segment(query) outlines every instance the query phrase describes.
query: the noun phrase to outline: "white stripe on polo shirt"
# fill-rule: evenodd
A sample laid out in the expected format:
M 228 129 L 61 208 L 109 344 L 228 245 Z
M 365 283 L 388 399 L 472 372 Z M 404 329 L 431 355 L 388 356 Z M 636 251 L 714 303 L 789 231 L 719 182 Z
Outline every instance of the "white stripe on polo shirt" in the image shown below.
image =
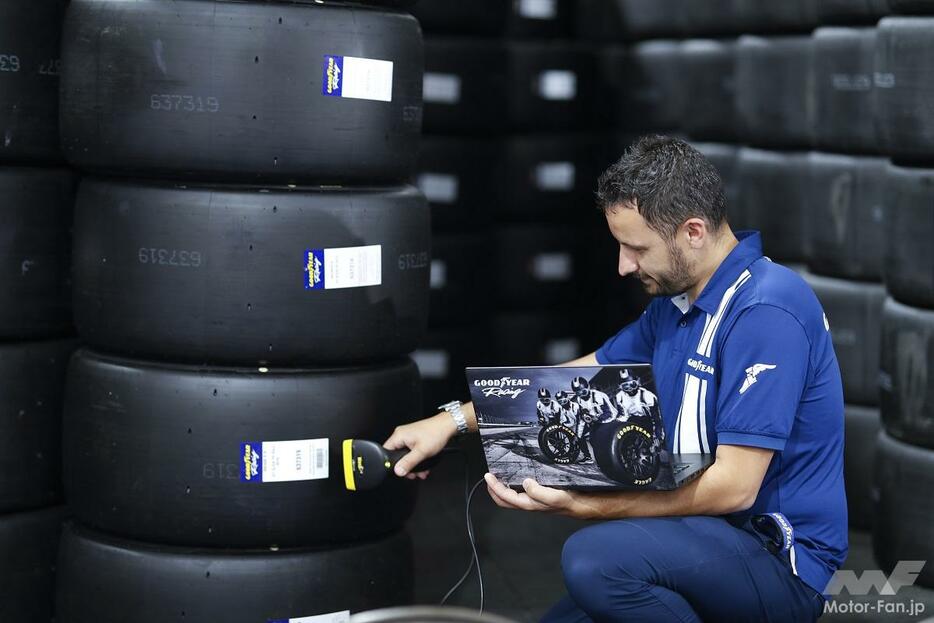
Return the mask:
M 726 314 L 726 310 L 736 291 L 752 276 L 748 269 L 739 276 L 732 286 L 725 291 L 722 297 L 716 313 L 713 318 L 709 322 L 705 324 L 705 330 L 698 345 L 697 353 L 706 357 L 710 357 L 713 341 L 719 327 Z
M 710 447 L 707 436 L 706 415 L 707 380 L 686 372 L 682 400 L 675 429 L 674 453 L 710 453 Z M 747 268 L 724 293 L 714 315 L 707 314 L 704 328 L 696 353 L 708 358 L 711 356 L 713 342 L 731 301 L 736 293 L 752 276 Z

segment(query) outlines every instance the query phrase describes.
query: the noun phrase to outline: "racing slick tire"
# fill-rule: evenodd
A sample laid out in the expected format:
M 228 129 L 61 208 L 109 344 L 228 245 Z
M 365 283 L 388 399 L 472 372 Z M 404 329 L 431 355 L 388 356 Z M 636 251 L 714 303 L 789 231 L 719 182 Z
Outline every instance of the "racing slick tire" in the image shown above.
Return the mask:
M 397 425 L 410 422 L 422 407 L 417 367 L 409 359 L 358 367 L 300 369 L 230 368 L 166 364 L 106 356 L 82 349 L 73 356 L 68 371 L 63 430 L 63 457 L 66 498 L 77 520 L 108 533 L 155 543 L 230 548 L 318 546 L 367 539 L 399 529 L 412 512 L 416 491 L 415 483 L 394 477 L 372 491 L 347 491 L 340 457 L 343 439 L 386 440 Z
M 362 540 L 339 547 L 323 548 L 233 550 L 178 548 L 117 538 L 74 524 L 64 525 L 58 561 L 59 582 L 56 591 L 56 620 L 62 623 L 121 623 L 131 619 L 135 623 L 213 623 L 247 621 L 296 621 L 321 620 L 316 615 L 410 604 L 413 599 L 413 557 L 411 537 L 404 530 L 379 539 Z M 314 524 L 314 517 L 305 520 Z
M 639 485 L 650 485 L 659 474 L 661 464 L 659 452 L 654 443 L 654 435 L 649 427 L 637 422 L 614 422 L 594 427 L 591 433 L 591 443 L 593 447 L 595 461 L 606 476 L 624 484 Z
M 538 438 L 539 447 L 543 454 L 549 462 L 563 465 L 576 462 L 581 454 L 580 444 L 576 432 L 561 423 L 552 423 L 542 428 L 539 433 Z
M 72 0 L 67 10 L 62 39 L 61 136 L 65 157 L 78 168 L 200 180 L 311 182 L 331 184 L 406 180 L 414 173 L 422 115 L 423 43 L 417 19 L 403 12 L 335 2 L 204 2 L 197 0 L 126 2 Z

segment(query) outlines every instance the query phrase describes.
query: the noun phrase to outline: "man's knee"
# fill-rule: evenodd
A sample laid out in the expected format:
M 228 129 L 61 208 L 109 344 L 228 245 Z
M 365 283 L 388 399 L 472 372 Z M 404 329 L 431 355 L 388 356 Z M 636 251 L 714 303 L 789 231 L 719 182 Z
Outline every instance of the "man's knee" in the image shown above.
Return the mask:
M 627 553 L 629 549 L 626 544 L 633 536 L 633 529 L 624 522 L 610 522 L 589 527 L 574 533 L 564 544 L 561 562 L 565 583 L 571 595 L 597 592 L 606 594 L 611 586 L 617 592 L 631 583 L 634 588 L 643 583 L 638 565 Z

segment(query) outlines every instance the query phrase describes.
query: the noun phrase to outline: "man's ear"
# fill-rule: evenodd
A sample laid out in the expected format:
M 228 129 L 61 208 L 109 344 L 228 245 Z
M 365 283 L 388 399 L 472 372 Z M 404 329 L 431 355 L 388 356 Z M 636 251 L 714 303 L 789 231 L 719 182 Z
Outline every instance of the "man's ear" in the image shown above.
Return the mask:
M 680 229 L 681 235 L 685 236 L 686 240 L 691 247 L 695 249 L 701 248 L 704 244 L 709 234 L 706 223 L 703 219 L 695 217 L 689 219 L 683 223 Z

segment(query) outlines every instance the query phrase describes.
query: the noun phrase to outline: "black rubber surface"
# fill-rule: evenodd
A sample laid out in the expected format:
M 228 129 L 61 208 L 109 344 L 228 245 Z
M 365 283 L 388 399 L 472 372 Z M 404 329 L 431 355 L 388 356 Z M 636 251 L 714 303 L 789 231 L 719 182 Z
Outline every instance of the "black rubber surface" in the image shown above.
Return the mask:
M 504 160 L 496 182 L 502 189 L 503 201 L 496 213 L 497 222 L 507 221 L 580 223 L 593 215 L 595 204 L 594 193 L 599 175 L 621 155 L 615 151 L 606 136 L 586 134 L 538 134 L 530 136 L 510 137 L 504 143 Z
M 690 0 L 685 0 L 682 7 L 687 25 L 687 33 L 698 35 L 729 35 L 742 32 L 742 26 L 735 5 L 735 0 L 706 0 L 702 2 L 697 2 Z
M 813 152 L 809 155 L 810 187 L 808 199 L 808 265 L 813 272 L 824 275 L 866 281 L 881 281 L 886 247 L 886 223 L 892 197 L 887 190 L 887 161 L 881 158 L 859 157 Z
M 934 153 L 934 90 L 930 78 L 934 65 L 934 18 L 906 17 L 888 17 L 879 22 L 874 66 L 875 76 L 874 102 L 878 145 L 883 153 L 906 159 L 929 161 Z
M 590 320 L 584 311 L 574 314 L 549 311 L 539 311 L 502 313 L 493 318 L 491 329 L 494 351 L 491 365 L 508 366 L 531 365 L 555 365 L 569 361 L 594 351 L 599 344 L 588 343 Z
M 888 298 L 883 309 L 882 329 L 880 385 L 881 413 L 884 425 L 889 434 L 905 442 L 934 449 L 934 371 L 930 370 L 934 357 L 934 311 L 912 308 Z
M 373 189 L 269 189 L 183 186 L 84 179 L 79 190 L 75 228 L 75 323 L 88 343 L 105 350 L 149 357 L 201 362 L 332 363 L 384 359 L 412 351 L 426 325 L 430 266 L 429 211 L 423 196 L 412 187 Z M 316 270 L 308 271 L 307 251 L 351 248 L 380 245 L 379 285 L 335 288 L 329 251 L 321 261 L 324 289 L 308 289 Z M 340 270 L 370 277 L 365 283 L 376 283 L 376 261 L 357 259 L 342 261 Z
M 417 20 L 405 13 L 344 4 L 178 1 L 167 3 L 153 0 L 125 3 L 102 0 L 72 0 L 65 20 L 61 109 L 62 143 L 66 158 L 80 168 L 207 180 L 269 180 L 328 183 L 406 180 L 414 170 L 421 119 L 423 51 Z M 383 82 L 385 66 L 357 65 L 356 76 L 345 58 L 341 74 L 329 70 L 328 55 L 391 62 L 391 89 L 369 94 L 390 100 L 354 97 L 359 91 Z M 332 86 L 329 73 L 338 77 Z
M 614 46 L 604 49 L 601 59 L 603 79 L 615 101 L 613 115 L 617 127 L 638 131 L 679 129 L 685 116 L 688 95 L 681 46 L 676 40 L 657 40 L 639 43 L 629 46 Z
M 805 32 L 809 31 L 818 25 L 818 12 L 815 0 L 784 0 L 780 2 L 762 2 L 758 0 L 734 0 L 734 7 L 737 17 L 745 32 Z
M 170 548 L 109 537 L 72 524 L 64 529 L 59 560 L 59 583 L 56 603 L 59 621 L 63 623 L 115 623 L 127 621 L 128 612 L 138 623 L 217 623 L 223 621 L 275 621 L 345 611 L 355 612 L 412 602 L 412 543 L 404 531 L 377 541 L 363 541 L 346 547 L 326 549 L 237 551 Z
M 492 256 L 493 244 L 490 234 L 449 234 L 434 236 L 431 270 L 430 321 L 431 326 L 459 326 L 475 324 L 487 315 L 489 309 L 495 302 L 485 292 L 485 287 L 490 275 L 496 270 L 503 270 L 504 266 L 494 266 Z M 421 339 L 419 348 L 425 344 Z
M 736 86 L 738 119 L 744 140 L 752 145 L 775 147 L 805 147 L 811 145 L 815 112 L 812 63 L 813 39 L 808 36 L 777 36 L 773 37 L 743 36 L 737 42 Z M 756 1 L 757 5 L 779 6 L 785 3 L 761 3 Z
M 750 228 L 748 216 L 742 209 L 742 204 L 739 199 L 739 181 L 737 175 L 737 169 L 739 148 L 734 145 L 719 143 L 695 143 L 691 144 L 703 154 L 716 168 L 724 185 L 724 191 L 727 204 L 728 221 L 734 231 L 737 231 Z
M 438 412 L 437 406 L 455 399 L 465 402 L 471 400 L 463 370 L 468 366 L 493 365 L 493 357 L 489 351 L 493 349 L 488 328 L 483 324 L 475 326 L 438 328 L 430 331 L 412 356 L 418 367 L 422 379 L 423 397 L 422 413 L 425 417 Z
M 594 122 L 591 113 L 599 90 L 593 52 L 585 45 L 562 42 L 512 42 L 472 38 L 445 37 L 429 39 L 425 46 L 425 132 L 440 134 L 497 135 L 509 131 L 564 130 L 589 128 Z
M 683 0 L 577 0 L 575 12 L 575 29 L 578 39 L 593 41 L 618 41 L 684 35 L 689 24 L 686 7 L 695 3 Z
M 427 34 L 451 34 L 489 36 L 504 36 L 512 38 L 563 38 L 570 34 L 572 18 L 573 0 L 517 0 L 509 3 L 498 0 L 475 0 L 468 2 L 461 0 L 429 0 L 415 3 L 412 11 Z
M 914 14 L 929 14 L 934 13 L 934 1 L 930 0 L 888 0 L 889 5 L 892 10 L 897 13 Z
M 879 409 L 852 405 L 846 405 L 845 414 L 844 476 L 848 509 L 849 525 L 854 528 L 867 529 L 871 528 L 873 511 L 872 500 L 873 476 L 876 439 L 881 428 Z
M 58 96 L 60 65 L 59 46 L 62 18 L 65 5 L 64 0 L 46 0 L 39 2 L 28 0 L 6 0 L 0 6 L 0 162 L 61 162 L 58 127 Z
M 431 209 L 431 226 L 433 232 L 461 233 L 465 231 L 485 231 L 489 224 L 494 210 L 501 202 L 502 191 L 497 176 L 501 174 L 503 143 L 499 139 L 435 136 L 424 136 L 420 144 L 417 184 L 429 202 Z
M 683 128 L 693 139 L 702 140 L 731 141 L 738 136 L 735 108 L 735 89 L 736 43 L 731 40 L 698 39 L 685 41 L 681 46 L 684 87 L 690 104 L 683 117 Z
M 807 164 L 807 155 L 803 153 L 770 151 L 747 148 L 742 148 L 738 156 L 737 173 L 739 188 L 739 212 L 747 215 L 747 227 L 761 231 L 764 254 L 776 261 L 801 261 L 807 256 L 806 241 L 807 224 L 806 207 L 808 183 Z
M 78 520 L 106 531 L 151 542 L 218 547 L 250 547 L 314 545 L 364 539 L 398 529 L 411 512 L 415 492 L 411 482 L 396 478 L 378 489 L 365 492 L 346 492 L 340 459 L 341 441 L 347 437 L 384 441 L 396 426 L 419 417 L 421 401 L 417 368 L 409 359 L 372 367 L 306 370 L 293 368 L 278 370 L 165 366 L 139 361 L 106 358 L 82 349 L 73 358 L 69 370 L 64 427 L 64 465 L 66 496 Z M 282 482 L 246 481 L 244 442 L 254 446 L 263 442 L 326 438 L 329 455 L 327 478 Z M 297 459 L 310 466 L 310 450 Z M 291 455 L 281 459 L 283 470 Z
M 0 515 L 0 560 L 4 561 L 0 569 L 0 583 L 3 587 L 3 593 L 0 599 L 0 620 L 13 622 L 46 623 L 53 620 L 53 610 L 55 583 L 55 568 L 62 522 L 65 515 L 65 507 L 56 507 L 41 510 L 4 515 Z
M 816 105 L 815 128 L 815 140 L 818 147 L 833 151 L 875 153 L 877 148 L 872 101 L 874 82 L 873 68 L 876 38 L 876 28 L 855 28 L 834 27 L 817 29 L 814 36 L 814 82 Z
M 829 323 L 834 350 L 839 364 L 843 381 L 844 397 L 848 404 L 877 405 L 879 401 L 878 377 L 880 345 L 880 324 L 882 309 L 886 296 L 883 284 L 863 283 L 808 274 L 805 278 L 818 297 Z
M 931 207 L 934 196 L 934 169 L 910 168 L 891 166 L 887 170 L 886 255 L 884 266 L 884 279 L 888 289 L 895 298 L 907 304 L 934 309 L 934 245 L 930 244 L 934 236 L 934 212 Z
M 886 0 L 817 0 L 817 13 L 822 24 L 874 24 L 877 20 L 890 12 L 890 2 Z
M 0 167 L 0 283 L 3 289 L 3 304 L 0 308 L 0 338 L 36 338 L 69 333 L 72 327 L 70 266 L 72 217 L 74 205 L 76 177 L 70 170 L 58 168 Z
M 582 256 L 586 241 L 583 230 L 569 226 L 547 225 L 512 225 L 499 227 L 494 235 L 496 272 L 491 277 L 489 285 L 494 286 L 500 309 L 537 310 L 544 304 L 550 309 L 577 309 L 581 305 L 578 295 L 586 277 Z
M 920 493 L 934 490 L 934 452 L 900 442 L 883 432 L 878 436 L 875 475 L 875 484 L 877 496 L 873 528 L 873 550 L 876 559 L 885 573 L 890 573 L 900 560 L 934 560 L 934 522 L 929 521 L 934 511 L 934 497 Z M 934 569 L 926 563 L 917 577 L 916 584 L 923 586 L 934 587 Z
M 76 346 L 74 339 L 0 344 L 0 423 L 0 513 L 52 505 L 61 499 L 61 428 L 65 375 L 69 356 Z

